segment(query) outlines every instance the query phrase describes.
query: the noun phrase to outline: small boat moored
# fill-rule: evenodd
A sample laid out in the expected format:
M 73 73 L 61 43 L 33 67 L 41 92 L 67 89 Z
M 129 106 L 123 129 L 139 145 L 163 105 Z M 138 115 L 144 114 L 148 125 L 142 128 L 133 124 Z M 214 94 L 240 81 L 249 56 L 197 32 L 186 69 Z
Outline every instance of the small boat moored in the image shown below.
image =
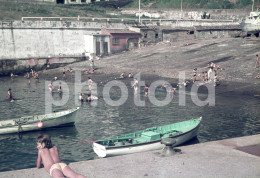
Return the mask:
M 100 157 L 105 157 L 122 155 L 154 150 L 162 149 L 165 146 L 161 142 L 162 139 L 167 138 L 174 138 L 176 142 L 173 146 L 177 146 L 197 136 L 202 118 L 203 117 L 198 117 L 200 118 L 193 119 L 172 124 L 163 126 L 157 127 L 148 128 L 142 131 L 132 133 L 121 136 L 95 141 L 92 146 L 95 153 Z
M 62 126 L 72 124 L 74 124 L 77 111 L 79 110 L 79 107 L 63 111 L 55 112 L 47 114 L 41 115 L 28 116 L 10 120 L 0 121 L 0 134 L 18 133 L 27 131 L 40 130 L 45 128 Z
M 242 31 L 245 32 L 247 32 L 247 34 L 252 34 L 256 36 L 257 37 L 259 37 L 260 29 L 260 11 L 256 10 L 258 11 L 251 11 L 249 16 L 245 19 L 245 21 L 241 23 L 242 27 Z

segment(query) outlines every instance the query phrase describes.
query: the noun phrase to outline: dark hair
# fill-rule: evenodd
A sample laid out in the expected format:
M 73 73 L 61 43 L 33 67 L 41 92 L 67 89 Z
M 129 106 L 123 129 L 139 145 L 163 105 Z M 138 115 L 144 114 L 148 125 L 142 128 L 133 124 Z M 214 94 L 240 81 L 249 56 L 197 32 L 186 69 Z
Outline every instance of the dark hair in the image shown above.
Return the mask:
M 42 144 L 43 142 L 45 145 L 44 149 L 45 148 L 48 148 L 49 149 L 53 147 L 52 144 L 51 139 L 48 135 L 44 134 L 43 134 L 39 136 L 38 135 L 37 142 L 38 142 Z

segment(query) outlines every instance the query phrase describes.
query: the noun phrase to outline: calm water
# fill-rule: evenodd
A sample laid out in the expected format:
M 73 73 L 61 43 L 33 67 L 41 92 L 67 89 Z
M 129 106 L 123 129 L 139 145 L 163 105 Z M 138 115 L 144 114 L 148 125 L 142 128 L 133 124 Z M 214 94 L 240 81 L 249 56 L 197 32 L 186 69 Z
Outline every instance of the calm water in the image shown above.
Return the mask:
M 187 91 L 186 100 L 186 106 L 179 106 L 178 101 L 178 94 L 169 105 L 161 107 L 156 106 L 150 102 L 148 98 L 142 96 L 141 99 L 145 101 L 145 107 L 139 107 L 135 106 L 132 88 L 130 88 L 130 80 L 125 80 L 128 88 L 129 94 L 127 101 L 121 106 L 110 106 L 102 99 L 103 84 L 98 84 L 98 95 L 100 99 L 95 107 L 85 103 L 82 104 L 77 116 L 75 126 L 65 127 L 25 133 L 19 136 L 18 134 L 0 135 L 0 171 L 6 171 L 18 169 L 31 168 L 36 166 L 37 152 L 35 139 L 39 133 L 45 133 L 51 136 L 53 142 L 59 149 L 61 159 L 66 163 L 93 159 L 97 157 L 92 150 L 91 143 L 79 143 L 80 141 L 93 140 L 130 133 L 134 131 L 138 131 L 150 127 L 168 124 L 189 119 L 193 117 L 203 116 L 203 122 L 198 137 L 198 142 L 204 142 L 242 136 L 245 136 L 260 133 L 260 103 L 258 98 L 246 96 L 216 96 L 216 106 L 212 107 L 207 106 L 201 107 L 196 106 L 191 100 L 190 94 Z M 9 77 L 2 77 L 0 80 L 0 120 L 4 120 L 29 115 L 44 114 L 45 110 L 45 99 L 44 80 L 37 84 L 33 79 L 29 86 L 23 77 L 16 77 L 14 83 L 10 81 Z M 70 93 L 70 99 L 65 106 L 54 106 L 54 110 L 61 110 L 75 107 L 74 92 L 74 82 L 67 81 Z M 15 103 L 10 103 L 7 99 L 7 89 L 12 87 L 13 95 L 17 100 Z M 115 100 L 119 99 L 120 91 L 117 87 L 110 90 L 110 97 Z M 163 89 L 156 90 L 156 99 L 163 100 L 166 95 Z M 54 92 L 53 96 L 56 101 L 60 99 L 58 94 Z M 203 98 L 207 96 L 202 94 L 199 96 Z M 86 87 L 82 90 L 86 93 Z

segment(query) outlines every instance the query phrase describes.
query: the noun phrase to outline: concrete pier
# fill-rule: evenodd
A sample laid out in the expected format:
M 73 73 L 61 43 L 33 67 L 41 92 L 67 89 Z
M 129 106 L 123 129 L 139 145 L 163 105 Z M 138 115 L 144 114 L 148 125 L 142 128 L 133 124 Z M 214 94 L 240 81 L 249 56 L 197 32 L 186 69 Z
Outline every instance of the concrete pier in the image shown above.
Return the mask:
M 94 160 L 72 163 L 68 165 L 77 172 L 87 176 L 87 177 L 100 178 L 104 177 L 109 178 L 152 177 L 156 178 L 173 177 L 260 177 L 260 134 L 258 135 L 248 136 L 223 140 L 203 143 L 175 148 L 178 151 L 176 155 L 166 157 L 162 155 L 162 150 L 141 153 L 107 158 L 102 158 Z M 18 171 L 1 172 L 0 177 L 7 178 L 23 178 L 36 177 L 47 178 L 51 176 L 43 169 L 31 168 L 33 169 L 16 170 Z

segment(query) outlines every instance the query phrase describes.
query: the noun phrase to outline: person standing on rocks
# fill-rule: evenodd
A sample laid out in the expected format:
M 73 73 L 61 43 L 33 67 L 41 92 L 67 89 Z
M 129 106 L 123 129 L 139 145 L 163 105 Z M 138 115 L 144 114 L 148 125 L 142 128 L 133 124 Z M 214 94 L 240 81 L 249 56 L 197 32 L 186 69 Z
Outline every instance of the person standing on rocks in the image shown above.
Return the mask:
M 257 53 L 256 58 L 255 68 L 258 68 L 259 66 L 259 57 Z
M 134 78 L 134 81 L 132 86 L 134 89 L 135 94 L 137 92 L 139 87 L 139 83 L 137 79 L 138 78 Z
M 12 72 L 10 75 L 11 79 L 12 82 L 13 80 L 14 74 Z
M 197 74 L 197 68 L 194 68 L 193 73 L 193 83 L 195 83 Z
M 208 72 L 208 81 L 211 82 L 214 80 L 215 73 L 213 69 L 214 67 L 211 66 Z
M 94 62 L 93 58 L 90 63 L 90 67 L 93 71 L 95 69 Z

